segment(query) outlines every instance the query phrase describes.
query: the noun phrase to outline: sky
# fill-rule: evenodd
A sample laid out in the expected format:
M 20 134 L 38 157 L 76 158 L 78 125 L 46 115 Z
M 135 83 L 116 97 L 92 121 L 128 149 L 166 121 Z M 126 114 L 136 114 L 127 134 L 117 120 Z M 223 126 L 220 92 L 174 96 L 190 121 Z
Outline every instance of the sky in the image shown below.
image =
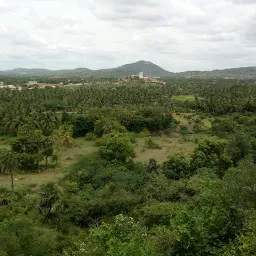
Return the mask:
M 0 0 L 0 71 L 19 67 L 28 68 L 39 68 L 58 69 L 83 67 L 93 69 L 110 68 L 142 60 L 150 61 L 169 71 L 176 72 L 191 70 L 207 70 L 249 66 L 256 66 L 256 0 L 102 0 Z

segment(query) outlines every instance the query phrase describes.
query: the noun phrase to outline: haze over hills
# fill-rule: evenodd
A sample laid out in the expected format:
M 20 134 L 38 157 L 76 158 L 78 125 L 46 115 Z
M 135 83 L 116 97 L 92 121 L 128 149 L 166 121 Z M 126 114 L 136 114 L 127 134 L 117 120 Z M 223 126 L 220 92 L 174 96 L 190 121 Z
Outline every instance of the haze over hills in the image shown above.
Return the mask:
M 0 71 L 0 76 L 27 77 L 58 77 L 63 78 L 74 77 L 87 78 L 85 77 L 108 78 L 118 78 L 123 77 L 141 72 L 143 72 L 144 76 L 153 77 L 163 77 L 186 78 L 228 78 L 251 79 L 256 79 L 256 67 L 249 67 L 226 69 L 221 70 L 205 71 L 189 71 L 176 73 L 170 72 L 162 68 L 151 62 L 142 60 L 134 63 L 128 64 L 123 65 L 116 68 L 106 69 L 92 70 L 87 68 L 67 69 L 59 70 L 37 69 L 32 69 L 18 68 L 4 71 Z

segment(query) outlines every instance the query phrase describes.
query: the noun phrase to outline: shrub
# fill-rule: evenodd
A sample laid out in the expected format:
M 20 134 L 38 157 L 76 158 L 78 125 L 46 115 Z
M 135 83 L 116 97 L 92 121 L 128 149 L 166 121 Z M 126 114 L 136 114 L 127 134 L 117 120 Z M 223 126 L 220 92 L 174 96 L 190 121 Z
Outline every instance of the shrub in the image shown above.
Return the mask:
M 185 135 L 189 133 L 188 128 L 188 127 L 184 125 L 180 125 L 180 133 L 183 135 Z
M 95 134 L 100 137 L 105 134 L 107 134 L 113 132 L 119 132 L 121 133 L 126 132 L 126 128 L 123 126 L 117 121 L 109 119 L 100 119 L 102 120 L 98 120 L 95 122 L 94 131 Z
M 144 138 L 150 136 L 150 131 L 149 133 L 148 129 L 144 128 L 146 129 L 144 129 L 140 132 L 138 134 L 139 139 L 140 138 Z
M 100 156 L 104 159 L 111 161 L 115 160 L 123 162 L 127 161 L 135 155 L 134 152 L 133 146 L 129 137 L 127 134 L 119 133 L 113 133 L 102 137 L 100 151 L 99 149 Z
M 186 155 L 183 153 L 176 153 L 172 155 L 168 157 L 168 159 L 163 165 L 163 171 L 167 178 L 177 180 L 183 177 L 189 176 L 191 174 L 190 165 L 190 158 Z
M 225 149 L 227 145 L 228 144 L 226 140 L 218 138 L 219 137 L 210 137 L 200 141 L 194 152 L 192 156 L 192 161 L 191 163 L 194 170 L 200 168 L 204 167 L 211 168 L 215 168 L 217 173 L 221 178 L 227 169 L 233 165 L 233 163 L 230 157 L 225 154 Z
M 149 137 L 145 139 L 145 142 L 144 147 L 150 149 L 161 149 L 161 146 L 154 141 L 151 137 Z
M 85 136 L 85 140 L 90 141 L 94 141 L 98 138 L 97 137 L 93 132 L 88 132 Z
M 75 119 L 73 127 L 73 131 L 74 137 L 80 137 L 85 136 L 85 134 L 89 132 L 93 132 L 94 130 L 94 122 L 92 118 L 87 116 L 80 116 Z

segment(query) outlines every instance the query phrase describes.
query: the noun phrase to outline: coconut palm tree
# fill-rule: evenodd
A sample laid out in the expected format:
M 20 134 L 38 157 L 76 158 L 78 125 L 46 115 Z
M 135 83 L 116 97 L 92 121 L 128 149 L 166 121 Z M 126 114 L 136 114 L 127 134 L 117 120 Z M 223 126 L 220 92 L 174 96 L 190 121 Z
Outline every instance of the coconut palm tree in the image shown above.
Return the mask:
M 13 190 L 14 186 L 14 182 L 13 173 L 16 169 L 18 164 L 17 157 L 15 153 L 9 150 L 1 150 L 0 153 L 0 169 L 1 173 L 10 173 L 11 179 L 11 187 Z
M 49 217 L 58 213 L 58 212 L 62 207 L 63 206 L 62 201 L 63 193 L 61 189 L 57 184 L 53 182 L 48 182 L 50 183 L 44 184 L 42 185 L 39 194 L 39 201 L 37 205 L 37 208 L 41 214 L 47 217 Z

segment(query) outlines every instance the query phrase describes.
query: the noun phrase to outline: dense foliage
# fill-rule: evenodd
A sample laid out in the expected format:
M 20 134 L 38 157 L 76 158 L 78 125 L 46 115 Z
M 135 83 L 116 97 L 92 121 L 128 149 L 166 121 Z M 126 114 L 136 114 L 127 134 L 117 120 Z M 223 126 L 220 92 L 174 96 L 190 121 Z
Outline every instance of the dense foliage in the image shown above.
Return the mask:
M 241 256 L 256 255 L 256 192 L 255 188 L 256 172 L 256 127 L 255 108 L 256 96 L 255 85 L 248 81 L 242 87 L 225 80 L 216 85 L 209 80 L 201 81 L 175 80 L 167 82 L 167 86 L 99 86 L 74 89 L 39 89 L 19 91 L 0 89 L 0 127 L 2 138 L 9 142 L 9 148 L 0 149 L 0 175 L 10 175 L 11 190 L 0 186 L 0 256 L 42 255 L 85 256 L 109 255 L 114 256 L 162 256 L 169 255 L 200 256 L 207 255 Z M 59 152 L 71 147 L 75 136 L 94 141 L 98 148 L 96 152 L 82 156 L 79 160 L 66 169 L 58 182 L 47 182 L 40 186 L 15 186 L 14 177 L 17 172 L 41 172 L 50 167 L 57 167 Z M 191 153 L 175 152 L 162 162 L 153 159 L 143 162 L 135 161 L 135 153 L 136 137 L 145 136 L 145 147 L 155 152 L 162 147 L 155 141 L 154 136 L 177 135 L 183 140 L 189 139 L 188 133 L 200 135 L 194 140 L 195 146 Z M 195 100 L 181 101 L 173 96 L 192 95 Z M 185 124 L 174 119 L 181 114 L 189 121 Z M 206 119 L 210 124 L 206 130 L 204 124 Z

